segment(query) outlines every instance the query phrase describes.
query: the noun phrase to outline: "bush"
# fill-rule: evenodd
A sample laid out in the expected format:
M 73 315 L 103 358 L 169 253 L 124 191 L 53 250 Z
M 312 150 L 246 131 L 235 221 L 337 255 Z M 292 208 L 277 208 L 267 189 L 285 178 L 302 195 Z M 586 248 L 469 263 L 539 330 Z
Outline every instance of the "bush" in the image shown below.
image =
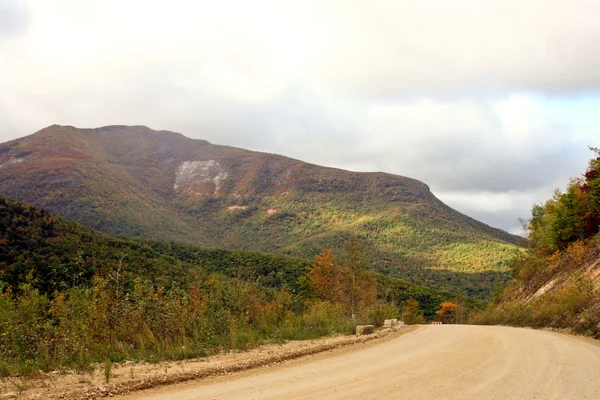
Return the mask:
M 522 326 L 527 326 L 536 328 L 547 327 L 572 329 L 577 332 L 600 338 L 600 296 L 590 280 L 581 275 L 573 277 L 561 287 L 539 296 L 528 302 L 517 300 L 500 302 L 499 304 L 491 304 L 487 309 L 471 315 L 469 322 L 475 324 L 496 324 Z
M 368 321 L 367 322 L 378 327 L 381 327 L 386 319 L 398 319 L 398 316 L 401 314 L 400 311 L 396 305 L 387 303 L 380 303 L 373 306 L 366 310 L 367 317 Z

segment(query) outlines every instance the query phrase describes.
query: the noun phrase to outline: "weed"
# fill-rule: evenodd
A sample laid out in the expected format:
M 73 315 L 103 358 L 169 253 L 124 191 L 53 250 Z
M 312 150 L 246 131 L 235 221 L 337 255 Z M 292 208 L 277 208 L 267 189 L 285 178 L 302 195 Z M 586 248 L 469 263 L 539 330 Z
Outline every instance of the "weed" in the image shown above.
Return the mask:
M 109 381 L 112 375 L 112 371 L 113 363 L 108 357 L 104 362 L 103 367 L 104 377 L 105 383 L 109 383 Z
M 5 378 L 10 376 L 10 368 L 9 364 L 5 361 L 0 360 L 0 378 Z

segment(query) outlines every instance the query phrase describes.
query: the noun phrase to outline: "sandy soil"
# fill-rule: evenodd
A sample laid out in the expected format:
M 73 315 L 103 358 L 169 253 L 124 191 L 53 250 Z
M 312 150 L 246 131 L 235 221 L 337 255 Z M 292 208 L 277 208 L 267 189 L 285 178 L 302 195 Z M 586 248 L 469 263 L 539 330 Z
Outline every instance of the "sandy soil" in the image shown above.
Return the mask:
M 182 382 L 199 380 L 217 376 L 229 375 L 250 369 L 255 370 L 288 362 L 291 360 L 341 348 L 363 346 L 367 343 L 384 341 L 401 334 L 402 331 L 383 330 L 371 335 L 358 337 L 352 336 L 336 336 L 304 341 L 293 341 L 278 345 L 266 345 L 244 352 L 233 352 L 215 355 L 208 358 L 156 364 L 142 364 L 126 363 L 113 366 L 109 383 L 105 382 L 103 367 L 99 366 L 90 374 L 78 374 L 74 372 L 41 374 L 33 378 L 23 379 L 12 378 L 0 380 L 0 400 L 17 398 L 22 399 L 90 399 L 109 397 L 120 394 Z M 416 328 L 407 328 L 405 332 Z
M 560 333 L 518 328 L 444 325 L 419 327 L 399 336 L 390 336 L 386 339 L 306 357 L 265 368 L 254 369 L 228 376 L 223 376 L 140 392 L 123 398 L 128 400 L 255 399 L 378 399 L 386 398 L 433 399 L 600 399 L 600 346 L 598 342 Z

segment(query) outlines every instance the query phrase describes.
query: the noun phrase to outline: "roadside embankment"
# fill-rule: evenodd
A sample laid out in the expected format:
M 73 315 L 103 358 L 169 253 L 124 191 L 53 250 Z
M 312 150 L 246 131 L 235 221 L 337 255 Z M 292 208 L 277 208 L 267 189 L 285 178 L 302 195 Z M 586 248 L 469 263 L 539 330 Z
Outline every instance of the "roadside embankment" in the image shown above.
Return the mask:
M 77 373 L 73 371 L 62 373 L 57 371 L 27 379 L 9 378 L 0 383 L 0 399 L 18 398 L 23 399 L 93 399 L 107 397 L 155 387 L 233 373 L 276 364 L 295 359 L 340 348 L 386 339 L 395 336 L 401 332 L 406 332 L 415 328 L 406 328 L 402 329 L 385 329 L 377 331 L 373 334 L 361 336 L 335 336 L 303 341 L 292 341 L 281 344 L 264 345 L 244 352 L 229 352 L 215 355 L 206 358 L 154 364 L 139 364 L 128 362 L 113 365 L 107 372 L 104 365 L 99 365 L 89 373 Z

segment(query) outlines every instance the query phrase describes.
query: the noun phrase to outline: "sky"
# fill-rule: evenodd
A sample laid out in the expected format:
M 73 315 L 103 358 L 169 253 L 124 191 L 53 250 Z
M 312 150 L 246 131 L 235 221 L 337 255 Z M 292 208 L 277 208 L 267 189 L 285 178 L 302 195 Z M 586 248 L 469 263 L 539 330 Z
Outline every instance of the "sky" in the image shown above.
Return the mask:
M 592 155 L 587 146 L 600 146 L 600 0 L 393 0 L 347 1 L 225 0 L 213 1 L 89 0 L 0 0 L 0 142 L 21 137 L 53 124 L 90 128 L 108 125 L 146 125 L 221 144 L 280 154 L 317 164 L 359 171 L 380 171 L 412 177 L 427 183 L 438 198 L 460 211 L 493 226 L 517 233 L 523 232 L 518 218 L 528 218 L 533 204 L 546 201 L 557 187 L 564 188 L 570 177 L 580 177 Z

